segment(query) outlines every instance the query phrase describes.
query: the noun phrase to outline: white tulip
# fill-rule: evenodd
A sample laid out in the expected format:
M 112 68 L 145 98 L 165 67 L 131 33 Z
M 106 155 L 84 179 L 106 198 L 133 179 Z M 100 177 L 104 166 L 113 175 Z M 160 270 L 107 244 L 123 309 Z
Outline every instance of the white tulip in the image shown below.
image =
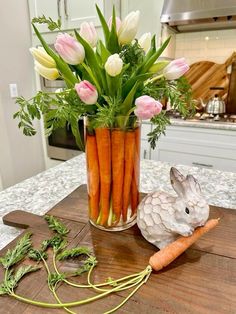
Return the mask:
M 122 22 L 119 30 L 118 35 L 119 43 L 122 44 L 127 44 L 131 42 L 135 37 L 137 32 L 139 20 L 140 12 L 138 11 L 133 11 L 129 13 Z
M 108 58 L 105 64 L 105 69 L 108 74 L 113 77 L 114 77 L 120 74 L 122 70 L 123 65 L 123 61 L 122 60 L 119 56 L 118 54 L 114 54 L 109 57 Z
M 138 42 L 140 46 L 145 52 L 146 53 L 148 52 L 151 46 L 151 33 L 149 32 L 150 33 L 145 33 L 139 38 Z

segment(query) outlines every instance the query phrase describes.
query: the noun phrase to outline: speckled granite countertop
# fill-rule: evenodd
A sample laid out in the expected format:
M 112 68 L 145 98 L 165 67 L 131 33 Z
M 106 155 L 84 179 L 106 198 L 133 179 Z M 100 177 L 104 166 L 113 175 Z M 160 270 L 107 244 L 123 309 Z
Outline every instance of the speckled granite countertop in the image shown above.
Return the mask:
M 38 214 L 44 214 L 56 204 L 64 198 L 80 185 L 86 182 L 86 176 L 85 155 L 83 154 L 74 158 L 55 167 L 45 171 L 14 186 L 0 192 L 0 249 L 16 237 L 22 231 L 15 228 L 3 225 L 1 217 L 11 211 L 19 209 Z M 236 173 L 225 172 L 180 165 L 176 167 L 185 174 L 190 173 L 194 175 L 199 181 L 203 191 L 210 204 L 227 208 L 236 209 Z M 172 164 L 149 160 L 142 160 L 141 165 L 141 191 L 145 192 L 149 192 L 156 189 L 162 189 L 174 193 L 170 185 L 169 178 L 169 171 Z
M 199 128 L 217 129 L 224 130 L 229 130 L 236 131 L 236 123 L 232 122 L 220 122 L 205 120 L 196 120 L 192 119 L 188 120 L 178 119 L 171 118 L 171 125 L 176 126 L 194 127 Z

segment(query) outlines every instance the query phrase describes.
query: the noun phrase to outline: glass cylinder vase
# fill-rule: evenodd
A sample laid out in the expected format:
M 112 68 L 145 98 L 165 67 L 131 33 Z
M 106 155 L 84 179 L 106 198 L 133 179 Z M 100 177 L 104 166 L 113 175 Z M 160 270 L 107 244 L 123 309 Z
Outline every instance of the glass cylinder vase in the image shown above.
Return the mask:
M 140 123 L 136 117 L 119 117 L 113 127 L 102 127 L 96 125 L 96 117 L 85 117 L 85 136 L 87 171 L 87 180 L 89 211 L 89 217 L 91 224 L 101 229 L 109 231 L 119 231 L 127 229 L 136 223 L 136 215 L 139 202 L 139 187 L 140 165 Z

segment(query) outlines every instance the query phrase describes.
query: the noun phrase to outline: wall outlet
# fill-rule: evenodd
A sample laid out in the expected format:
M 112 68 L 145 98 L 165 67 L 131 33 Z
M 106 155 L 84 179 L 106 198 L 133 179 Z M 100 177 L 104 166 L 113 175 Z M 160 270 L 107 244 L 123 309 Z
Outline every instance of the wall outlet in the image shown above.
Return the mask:
M 9 84 L 10 92 L 10 94 L 11 98 L 15 98 L 18 97 L 18 93 L 17 84 L 15 83 L 11 83 L 13 84 Z

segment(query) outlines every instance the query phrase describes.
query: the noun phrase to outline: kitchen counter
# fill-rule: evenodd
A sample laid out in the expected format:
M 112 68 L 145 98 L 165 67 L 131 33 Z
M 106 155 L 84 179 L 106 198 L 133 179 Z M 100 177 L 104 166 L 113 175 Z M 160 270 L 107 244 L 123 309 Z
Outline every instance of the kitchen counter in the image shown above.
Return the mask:
M 10 211 L 19 209 L 41 215 L 45 213 L 56 204 L 80 185 L 86 183 L 86 170 L 85 155 L 82 154 L 53 168 L 47 170 L 37 175 L 0 192 L 0 218 Z M 203 192 L 208 200 L 209 204 L 222 207 L 236 209 L 236 173 L 226 172 L 179 165 L 176 167 L 185 174 L 191 173 L 198 179 L 202 187 Z M 174 192 L 170 185 L 169 178 L 169 171 L 172 164 L 149 160 L 141 160 L 141 186 L 140 188 L 142 192 L 149 192 L 156 189 L 161 189 L 174 194 Z M 21 231 L 15 228 L 3 225 L 0 219 L 0 235 L 1 233 L 0 248 L 1 248 L 14 239 Z
M 184 126 L 189 127 L 206 128 L 212 129 L 229 130 L 235 130 L 236 132 L 236 123 L 234 122 L 224 122 L 218 121 L 202 120 L 192 119 L 186 120 L 179 118 L 171 118 L 170 121 L 171 121 L 171 125 L 176 126 Z

